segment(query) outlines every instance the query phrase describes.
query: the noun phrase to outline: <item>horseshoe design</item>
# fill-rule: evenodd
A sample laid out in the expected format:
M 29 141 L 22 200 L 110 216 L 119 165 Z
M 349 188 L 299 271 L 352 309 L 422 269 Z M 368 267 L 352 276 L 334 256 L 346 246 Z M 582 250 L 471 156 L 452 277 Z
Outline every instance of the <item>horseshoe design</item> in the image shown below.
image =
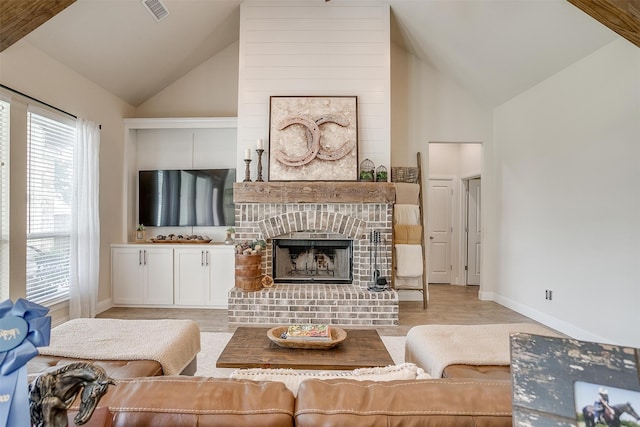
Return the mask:
M 317 124 L 312 120 L 301 117 L 292 117 L 284 120 L 280 125 L 279 130 L 283 130 L 291 125 L 296 124 L 303 126 L 307 137 L 307 145 L 308 151 L 304 155 L 296 157 L 289 156 L 281 150 L 275 153 L 276 158 L 282 163 L 288 166 L 302 166 L 312 161 L 317 155 L 320 148 L 320 130 Z
M 307 152 L 301 156 L 294 157 L 288 155 L 281 150 L 275 153 L 276 158 L 282 163 L 289 166 L 302 166 L 309 163 L 316 157 L 322 160 L 333 161 L 338 160 L 346 156 L 353 148 L 353 143 L 347 141 L 338 148 L 334 150 L 328 150 L 320 144 L 320 139 L 321 135 L 320 126 L 326 123 L 333 123 L 345 128 L 350 122 L 341 118 L 328 115 L 330 116 L 324 116 L 314 121 L 301 117 L 293 117 L 285 119 L 280 125 L 279 130 L 283 130 L 288 127 L 295 124 L 303 126 L 307 142 Z
M 326 150 L 321 144 L 317 157 L 323 160 L 333 161 L 338 160 L 344 157 L 353 149 L 353 145 L 347 140 L 343 145 L 336 149 L 332 151 Z M 334 123 L 342 127 L 345 127 L 349 125 L 349 121 L 341 119 L 342 118 L 331 116 L 326 116 L 320 118 L 316 120 L 316 124 L 319 126 L 325 123 Z

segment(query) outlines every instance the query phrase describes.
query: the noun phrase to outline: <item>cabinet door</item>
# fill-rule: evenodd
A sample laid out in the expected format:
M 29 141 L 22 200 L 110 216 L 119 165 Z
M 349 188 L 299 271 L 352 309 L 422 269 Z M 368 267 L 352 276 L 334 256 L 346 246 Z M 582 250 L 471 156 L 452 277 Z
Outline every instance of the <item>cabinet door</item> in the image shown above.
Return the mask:
M 142 304 L 144 296 L 143 253 L 141 248 L 127 247 L 120 248 L 112 248 L 112 297 L 114 304 Z
M 173 304 L 174 297 L 173 274 L 173 249 L 169 248 L 158 248 L 154 247 L 144 249 L 143 259 L 145 274 L 145 292 L 144 299 L 146 304 Z
M 174 272 L 175 294 L 175 305 L 182 305 L 203 306 L 207 304 L 208 294 L 208 283 L 209 279 L 208 270 L 206 266 L 206 249 L 203 247 L 199 248 L 183 248 L 175 249 L 174 254 Z
M 228 246 L 222 247 L 213 247 L 209 250 L 210 254 L 209 259 L 210 288 L 208 304 L 217 307 L 228 307 L 228 293 L 235 285 L 235 265 L 234 248 Z

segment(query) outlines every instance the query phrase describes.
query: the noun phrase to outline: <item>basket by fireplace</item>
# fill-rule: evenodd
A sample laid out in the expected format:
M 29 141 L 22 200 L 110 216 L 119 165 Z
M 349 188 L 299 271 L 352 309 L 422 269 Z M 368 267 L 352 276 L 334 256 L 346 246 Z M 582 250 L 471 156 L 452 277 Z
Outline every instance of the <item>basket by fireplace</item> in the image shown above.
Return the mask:
M 249 255 L 235 254 L 235 287 L 244 291 L 257 291 L 262 289 L 262 277 L 261 254 Z

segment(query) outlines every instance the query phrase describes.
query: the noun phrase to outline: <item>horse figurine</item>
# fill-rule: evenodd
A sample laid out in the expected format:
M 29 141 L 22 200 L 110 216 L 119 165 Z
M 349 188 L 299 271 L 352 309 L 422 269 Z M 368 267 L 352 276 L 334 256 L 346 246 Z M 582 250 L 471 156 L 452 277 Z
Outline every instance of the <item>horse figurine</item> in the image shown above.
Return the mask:
M 604 421 L 608 427 L 621 427 L 620 418 L 621 414 L 627 413 L 633 417 L 638 421 L 640 420 L 640 416 L 636 412 L 629 402 L 622 404 L 610 405 L 614 412 L 612 413 L 608 409 L 604 411 Z M 582 412 L 584 417 L 585 427 L 594 427 L 598 421 L 595 418 L 595 409 L 593 405 L 588 405 L 583 408 Z
M 74 422 L 78 425 L 85 424 L 91 417 L 100 399 L 107 391 L 109 385 L 115 385 L 114 380 L 107 376 L 103 368 L 94 364 L 80 362 L 69 364 L 55 371 L 41 374 L 29 385 L 31 423 L 36 427 L 68 427 L 67 410 L 74 401 L 77 395 L 81 392 L 81 400 L 78 414 L 74 418 Z

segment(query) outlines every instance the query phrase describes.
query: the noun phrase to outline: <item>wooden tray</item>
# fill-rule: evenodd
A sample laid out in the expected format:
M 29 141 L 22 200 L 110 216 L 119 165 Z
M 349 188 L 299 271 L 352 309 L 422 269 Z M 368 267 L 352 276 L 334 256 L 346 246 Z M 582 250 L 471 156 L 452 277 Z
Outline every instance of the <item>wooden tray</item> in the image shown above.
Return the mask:
M 346 339 L 347 334 L 343 329 L 332 326 L 330 328 L 332 340 L 330 341 L 313 341 L 301 339 L 297 339 L 289 338 L 285 339 L 281 338 L 282 334 L 287 331 L 288 326 L 278 326 L 270 329 L 267 333 L 268 338 L 277 345 L 285 348 L 308 349 L 319 349 L 319 350 L 332 348 L 339 344 Z
M 193 239 L 189 240 L 185 239 L 177 240 L 165 240 L 151 239 L 152 244 L 153 243 L 157 243 L 176 244 L 203 244 L 210 243 L 212 239 L 200 240 L 195 240 Z

